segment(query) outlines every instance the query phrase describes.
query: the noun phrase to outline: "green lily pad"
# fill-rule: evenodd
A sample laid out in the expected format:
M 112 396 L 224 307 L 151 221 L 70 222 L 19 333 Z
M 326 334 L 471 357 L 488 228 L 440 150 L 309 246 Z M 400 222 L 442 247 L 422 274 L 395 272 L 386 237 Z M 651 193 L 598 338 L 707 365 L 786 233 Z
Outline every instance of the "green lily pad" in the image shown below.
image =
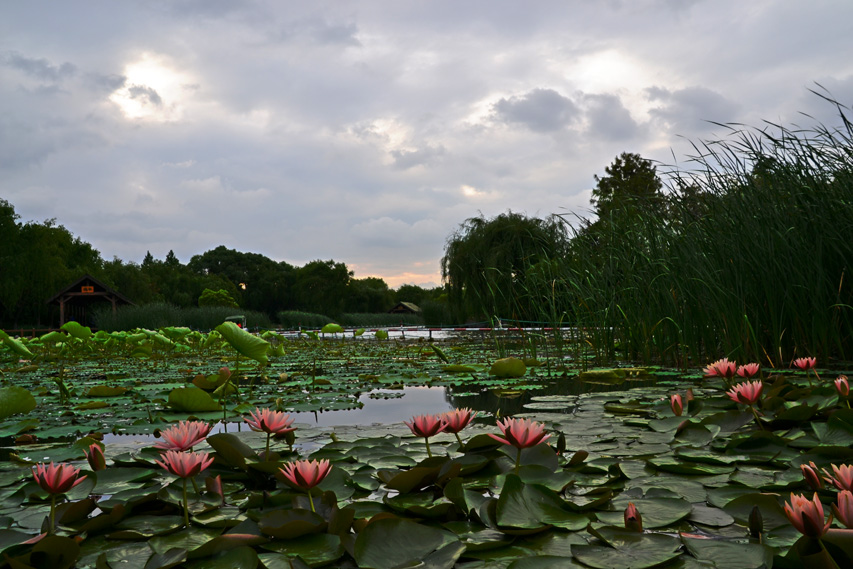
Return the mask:
M 416 562 L 424 561 L 431 555 L 438 554 L 448 546 L 457 558 L 465 548 L 452 533 L 399 518 L 387 518 L 377 520 L 367 525 L 357 536 L 353 550 L 354 556 L 359 567 L 375 569 L 392 569 Z
M 28 390 L 21 387 L 12 385 L 6 387 L 0 388 L 0 419 L 4 419 L 7 417 L 17 414 L 26 413 L 32 410 L 36 407 L 36 401 L 32 394 Z
M 188 387 L 173 389 L 169 394 L 168 401 L 170 407 L 177 410 L 191 413 L 222 410 L 220 404 L 213 399 L 210 394 L 196 387 Z

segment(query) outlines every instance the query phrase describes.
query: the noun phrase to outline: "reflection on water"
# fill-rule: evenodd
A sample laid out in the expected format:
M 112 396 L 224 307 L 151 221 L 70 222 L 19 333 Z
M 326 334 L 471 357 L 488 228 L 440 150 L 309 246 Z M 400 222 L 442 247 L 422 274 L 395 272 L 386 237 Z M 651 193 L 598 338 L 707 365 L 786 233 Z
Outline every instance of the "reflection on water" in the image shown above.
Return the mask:
M 378 390 L 373 392 L 373 398 L 368 394 L 361 395 L 359 400 L 364 406 L 360 409 L 319 412 L 289 413 L 295 418 L 295 422 L 320 427 L 402 424 L 416 415 L 441 413 L 455 408 L 468 407 L 478 411 L 503 417 L 532 411 L 523 407 L 535 397 L 551 395 L 578 395 L 591 392 L 620 391 L 637 387 L 647 387 L 655 384 L 655 378 L 650 376 L 639 380 L 629 380 L 611 384 L 591 383 L 572 378 L 550 379 L 543 378 L 535 389 L 473 389 L 463 385 L 452 387 L 406 387 L 400 390 Z M 231 422 L 226 431 L 247 430 L 247 424 L 240 422 Z M 128 440 L 128 436 L 105 435 L 104 443 L 114 440 Z M 573 412 L 573 404 L 567 403 L 563 412 L 569 413 Z M 222 423 L 215 425 L 212 432 L 223 432 Z M 135 436 L 142 440 L 154 440 L 149 436 Z M 549 412 L 560 412 L 561 409 L 552 407 Z

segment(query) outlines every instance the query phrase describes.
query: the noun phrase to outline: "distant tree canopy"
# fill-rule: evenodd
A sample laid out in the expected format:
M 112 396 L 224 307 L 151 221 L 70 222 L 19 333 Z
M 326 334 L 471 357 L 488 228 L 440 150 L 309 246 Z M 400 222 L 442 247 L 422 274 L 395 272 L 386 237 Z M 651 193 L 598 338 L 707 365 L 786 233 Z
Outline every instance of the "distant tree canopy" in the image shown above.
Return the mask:
M 171 249 L 161 261 L 148 252 L 140 264 L 124 262 L 119 257 L 105 262 L 97 250 L 54 221 L 21 223 L 13 205 L 0 198 L 0 327 L 12 329 L 22 327 L 47 327 L 52 324 L 51 309 L 45 302 L 64 287 L 88 273 L 139 305 L 163 302 L 184 308 L 213 304 L 239 306 L 247 310 L 263 312 L 274 319 L 279 312 L 291 310 L 321 313 L 333 319 L 343 312 L 386 312 L 398 301 L 396 291 L 390 289 L 383 279 L 375 277 L 357 279 L 343 262 L 315 260 L 299 267 L 270 259 L 262 254 L 241 252 L 221 246 L 195 256 L 184 266 Z M 435 298 L 434 292 L 412 286 L 426 297 Z
M 530 284 L 526 276 L 531 266 L 563 255 L 567 250 L 568 238 L 565 224 L 561 218 L 554 216 L 540 219 L 509 211 L 491 219 L 480 216 L 467 219 L 447 241 L 441 267 L 453 316 L 462 320 L 470 317 L 486 319 L 493 317 L 526 320 L 533 316 L 530 304 Z

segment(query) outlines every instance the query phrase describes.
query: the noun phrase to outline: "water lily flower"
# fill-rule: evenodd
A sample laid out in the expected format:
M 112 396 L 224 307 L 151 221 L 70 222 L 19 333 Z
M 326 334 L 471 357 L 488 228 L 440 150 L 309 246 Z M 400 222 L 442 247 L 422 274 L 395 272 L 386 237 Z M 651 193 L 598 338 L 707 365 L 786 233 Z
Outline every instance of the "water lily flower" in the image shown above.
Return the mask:
M 428 438 L 437 434 L 445 429 L 445 424 L 440 415 L 419 415 L 413 417 L 411 422 L 404 421 L 414 435 L 425 438 L 426 445 L 428 456 L 431 457 L 431 453 Z
M 170 450 L 160 455 L 162 460 L 155 460 L 156 463 L 171 473 L 179 477 L 184 479 L 196 476 L 210 466 L 214 458 L 205 452 L 181 452 Z
M 760 366 L 758 363 L 747 363 L 749 364 L 742 365 L 737 368 L 737 375 L 741 377 L 746 379 L 750 379 L 758 374 Z
M 643 532 L 642 516 L 637 510 L 633 503 L 629 503 L 624 512 L 624 525 L 627 530 L 637 532 Z
M 181 452 L 170 450 L 161 455 L 162 461 L 155 460 L 156 463 L 171 473 L 183 479 L 183 491 L 184 521 L 185 527 L 190 528 L 188 508 L 187 485 L 187 478 L 194 477 L 211 465 L 214 458 L 207 453 L 201 452 Z
M 794 360 L 793 365 L 801 370 L 806 371 L 810 369 L 814 369 L 816 366 L 816 357 L 802 357 Z
M 250 413 L 251 419 L 244 418 L 244 420 L 250 427 L 254 431 L 267 433 L 265 455 L 265 459 L 269 461 L 269 455 L 270 439 L 272 434 L 283 435 L 296 430 L 296 427 L 289 426 L 295 421 L 290 415 L 283 412 L 266 409 L 257 408 Z
M 763 387 L 763 383 L 759 380 L 754 381 L 748 381 L 737 384 L 730 390 L 725 393 L 736 402 L 749 405 L 753 405 L 759 400 Z
M 848 528 L 853 529 L 853 493 L 847 489 L 839 493 L 837 497 L 837 505 L 832 503 L 831 508 L 836 518 L 844 525 Z
M 680 394 L 673 394 L 670 401 L 672 410 L 675 415 L 680 417 L 683 412 L 683 403 L 682 398 Z
M 80 469 L 66 463 L 62 463 L 57 465 L 52 462 L 48 465 L 40 463 L 33 467 L 32 473 L 36 482 L 42 489 L 50 494 L 51 503 L 48 533 L 52 533 L 55 528 L 55 511 L 56 497 L 67 492 L 87 478 L 86 475 L 79 477 Z
M 497 425 L 501 430 L 504 436 L 503 438 L 497 435 L 489 433 L 490 437 L 502 443 L 518 448 L 515 470 L 517 474 L 520 464 L 520 458 L 522 449 L 533 447 L 548 439 L 551 435 L 545 433 L 545 428 L 544 424 L 525 419 L 506 418 L 502 421 L 498 421 Z
M 446 412 L 441 415 L 441 420 L 444 426 L 442 431 L 452 433 L 455 435 L 461 448 L 465 447 L 458 433 L 466 427 L 477 414 L 469 408 L 462 408 Z
M 56 495 L 65 493 L 86 479 L 87 476 L 78 477 L 80 469 L 67 463 L 55 464 L 52 462 L 48 465 L 40 463 L 33 467 L 33 475 L 37 483 L 42 489 L 50 494 Z
M 308 493 L 309 501 L 312 512 L 315 511 L 311 494 L 311 489 L 318 485 L 329 473 L 331 468 L 330 461 L 325 460 L 300 460 L 288 463 L 280 470 L 281 474 L 292 484 Z
M 823 480 L 818 473 L 818 469 L 814 462 L 811 462 L 807 464 L 801 464 L 801 471 L 806 482 L 812 490 L 816 491 L 822 489 L 824 486 Z
M 844 490 L 853 491 L 853 466 L 847 465 L 838 466 L 834 464 L 830 464 L 835 476 L 831 476 L 824 468 L 824 479 L 835 486 L 839 490 Z
M 823 506 L 818 497 L 817 493 L 814 493 L 813 498 L 810 500 L 802 495 L 796 495 L 792 493 L 790 504 L 786 502 L 784 507 L 784 511 L 787 517 L 799 532 L 806 536 L 818 538 L 824 535 L 830 526 L 831 520 L 824 522 L 824 513 Z
M 834 382 L 837 391 L 841 397 L 848 397 L 850 392 L 850 388 L 848 379 L 846 375 L 840 375 Z
M 93 471 L 100 471 L 106 469 L 106 463 L 102 448 L 96 443 L 92 443 L 88 449 L 83 452 L 85 452 L 88 463 Z
M 730 361 L 726 358 L 723 358 L 712 363 L 705 368 L 703 370 L 705 377 L 720 377 L 728 379 L 732 378 L 736 374 L 737 365 L 735 361 Z
M 154 445 L 156 449 L 178 451 L 180 452 L 189 450 L 204 441 L 212 428 L 211 424 L 201 421 L 180 421 L 179 423 L 167 429 L 160 432 L 161 440 Z
M 818 381 L 820 381 L 820 378 L 815 368 L 816 366 L 816 357 L 805 357 L 796 359 L 793 363 L 793 366 L 807 372 L 810 368 L 814 374 Z M 811 376 L 807 374 L 807 377 L 811 386 Z

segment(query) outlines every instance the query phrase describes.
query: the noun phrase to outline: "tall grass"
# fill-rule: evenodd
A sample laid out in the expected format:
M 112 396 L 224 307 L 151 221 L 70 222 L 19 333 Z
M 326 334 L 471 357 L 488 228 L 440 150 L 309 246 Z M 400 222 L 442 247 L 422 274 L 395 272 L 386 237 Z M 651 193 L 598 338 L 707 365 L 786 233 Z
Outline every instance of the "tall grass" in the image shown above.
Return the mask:
M 199 330 L 211 330 L 223 322 L 228 317 L 236 315 L 246 315 L 247 328 L 251 329 L 272 327 L 269 318 L 263 313 L 226 307 L 200 307 L 182 308 L 166 303 L 152 303 L 143 305 L 119 307 L 114 315 L 109 307 L 100 310 L 94 315 L 97 328 L 108 331 L 129 330 L 138 328 L 155 329 L 167 326 L 184 326 Z
M 844 358 L 853 356 L 853 289 L 850 272 L 853 259 L 853 132 L 844 107 L 835 103 L 842 125 L 834 129 L 819 124 L 806 128 L 768 124 L 763 128 L 729 127 L 729 136 L 721 140 L 696 144 L 692 171 L 671 171 L 668 181 L 671 191 L 667 209 L 634 213 L 629 224 L 601 222 L 595 239 L 579 231 L 572 241 L 572 253 L 551 276 L 553 294 L 542 303 L 544 314 L 564 313 L 571 323 L 587 329 L 586 342 L 602 360 L 620 356 L 647 361 L 700 362 L 725 356 L 785 367 L 792 358 L 807 355 Z

